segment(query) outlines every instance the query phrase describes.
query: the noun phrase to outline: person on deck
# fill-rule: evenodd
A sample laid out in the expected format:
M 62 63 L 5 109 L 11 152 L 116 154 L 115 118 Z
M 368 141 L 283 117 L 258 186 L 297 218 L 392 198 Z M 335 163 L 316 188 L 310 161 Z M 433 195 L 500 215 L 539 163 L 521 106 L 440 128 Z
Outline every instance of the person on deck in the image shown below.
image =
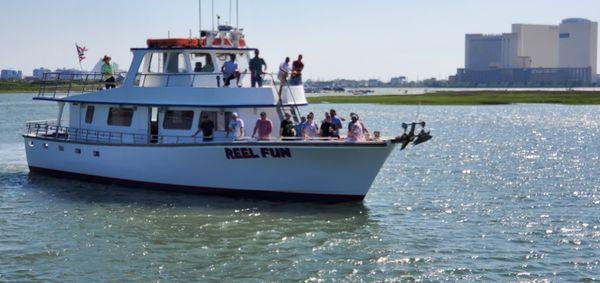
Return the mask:
M 203 115 L 200 123 L 198 131 L 192 137 L 196 137 L 201 130 L 203 135 L 203 140 L 204 142 L 213 141 L 214 127 L 214 123 L 213 121 L 209 119 L 208 115 Z
M 351 113 L 351 122 L 349 123 L 348 130 L 348 138 L 347 136 L 348 141 L 355 142 L 361 142 L 366 141 L 365 134 L 369 132 L 360 119 L 359 121 L 359 116 L 355 113 Z
M 345 121 L 345 119 L 341 117 L 338 116 L 335 109 L 330 109 L 330 111 L 329 113 L 331 117 L 331 121 L 333 126 L 334 132 L 333 136 L 339 138 L 340 136 L 340 129 L 342 129 L 343 128 L 342 121 Z
M 311 111 L 307 116 L 307 120 L 303 129 L 303 136 L 305 139 L 310 138 L 317 137 L 319 129 L 317 124 L 314 120 L 314 115 Z
M 292 63 L 292 71 L 290 81 L 290 85 L 301 85 L 302 83 L 302 73 L 304 66 L 303 62 L 302 61 L 303 57 L 302 55 L 298 55 L 298 59 Z
M 296 137 L 302 137 L 303 134 L 303 130 L 306 124 L 306 118 L 305 116 L 301 116 L 300 123 L 299 123 L 296 125 L 294 127 L 296 135 Z
M 296 134 L 293 121 L 291 119 L 291 114 L 286 112 L 285 115 L 285 119 L 281 121 L 280 128 L 280 136 L 284 139 L 293 139 L 297 135 Z
M 259 53 L 260 53 L 258 49 L 257 48 L 254 52 L 255 56 L 251 59 L 249 63 L 249 67 L 251 72 L 251 87 L 255 88 L 257 84 L 259 88 L 263 86 L 263 79 L 262 75 L 266 72 L 267 68 L 267 66 L 264 60 L 264 59 L 259 57 Z
M 243 138 L 245 134 L 244 133 L 244 123 L 242 119 L 241 119 L 235 111 L 231 115 L 231 119 L 228 126 L 226 137 L 229 137 L 229 132 L 233 133 L 234 140 L 235 139 Z
M 279 67 L 278 78 L 280 81 L 282 86 L 286 84 L 287 84 L 287 80 L 290 70 L 289 61 L 290 63 L 290 58 L 288 57 L 286 57 L 283 63 L 281 63 Z
M 239 84 L 240 77 L 240 73 L 238 69 L 238 65 L 235 61 L 236 59 L 236 55 L 234 54 L 230 54 L 230 61 L 225 62 L 221 69 L 222 74 L 223 72 L 224 87 L 229 87 L 231 80 L 236 79 L 237 86 L 241 88 L 240 82 Z
M 322 137 L 335 137 L 334 124 L 333 126 L 332 119 L 330 113 L 326 112 L 325 113 L 325 118 L 322 122 L 319 131 L 319 136 Z
M 195 65 L 194 72 L 203 72 L 203 69 L 202 62 L 196 62 Z
M 116 83 L 115 74 L 113 67 L 110 62 L 111 62 L 111 57 L 105 55 L 102 60 L 104 63 L 101 68 L 102 77 L 104 82 L 105 82 L 105 87 L 107 90 L 111 88 L 115 88 L 116 87 Z
M 272 131 L 272 121 L 267 118 L 267 114 L 265 112 L 261 112 L 260 115 L 260 119 L 258 119 L 255 126 L 253 131 L 252 138 L 256 138 L 255 137 L 258 131 L 258 139 L 261 140 L 270 140 L 270 136 Z

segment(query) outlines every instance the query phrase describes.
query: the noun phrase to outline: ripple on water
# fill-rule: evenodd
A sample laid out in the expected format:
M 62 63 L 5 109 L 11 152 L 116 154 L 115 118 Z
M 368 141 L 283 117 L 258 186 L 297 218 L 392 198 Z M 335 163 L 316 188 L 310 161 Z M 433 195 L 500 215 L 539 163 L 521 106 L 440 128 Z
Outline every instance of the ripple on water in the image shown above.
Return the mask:
M 443 281 L 535 281 L 581 281 L 598 280 L 600 272 L 600 183 L 598 154 L 600 130 L 599 107 L 577 106 L 523 105 L 476 107 L 421 107 L 420 114 L 432 128 L 435 138 L 430 142 L 403 152 L 395 151 L 383 167 L 364 203 L 332 205 L 186 195 L 147 191 L 58 179 L 28 174 L 19 134 L 25 119 L 42 119 L 54 116 L 55 107 L 50 104 L 36 110 L 27 99 L 9 95 L 10 103 L 0 103 L 0 113 L 11 113 L 11 117 L 2 117 L 0 145 L 0 281 L 84 281 L 167 281 L 218 280 L 226 277 L 243 281 L 280 280 L 307 281 L 333 280 L 346 281 Z M 400 123 L 414 118 L 418 108 L 409 106 L 335 105 L 340 113 L 359 112 L 371 130 L 392 134 L 401 132 Z M 318 117 L 333 105 L 310 106 Z

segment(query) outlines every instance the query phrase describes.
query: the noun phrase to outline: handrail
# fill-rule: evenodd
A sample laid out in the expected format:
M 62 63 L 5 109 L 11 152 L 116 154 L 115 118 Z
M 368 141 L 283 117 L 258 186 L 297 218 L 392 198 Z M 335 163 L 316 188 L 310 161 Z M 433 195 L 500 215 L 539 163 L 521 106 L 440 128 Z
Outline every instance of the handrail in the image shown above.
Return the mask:
M 139 87 L 146 87 L 147 79 L 153 77 L 165 78 L 166 83 L 161 83 L 159 87 L 171 87 L 171 82 L 173 77 L 185 77 L 189 78 L 189 83 L 178 85 L 172 85 L 178 87 L 180 86 L 193 87 L 196 82 L 198 77 L 218 77 L 219 79 L 224 77 L 225 73 L 221 72 L 211 72 L 177 73 L 154 73 L 142 72 L 136 74 L 136 81 L 135 85 Z M 248 70 L 240 73 L 240 81 L 251 74 Z M 274 73 L 265 73 L 265 75 L 270 75 L 272 79 L 272 83 L 274 86 L 275 81 L 272 77 Z M 250 88 L 249 83 L 248 86 L 241 86 L 245 88 Z M 216 86 L 220 88 L 220 85 Z
M 40 87 L 37 96 L 42 97 L 50 96 L 55 99 L 58 93 L 63 93 L 67 96 L 74 92 L 79 93 L 84 93 L 88 91 L 97 90 L 104 87 L 106 83 L 104 80 L 104 76 L 100 73 L 74 72 L 48 72 L 43 74 L 42 78 L 40 81 Z M 126 73 L 120 72 L 113 75 L 116 79 L 114 83 L 116 88 L 124 79 Z
M 157 143 L 162 144 L 195 144 L 204 143 L 203 137 L 199 136 L 158 135 L 103 131 L 60 126 L 53 124 L 52 121 L 35 121 L 26 123 L 26 135 L 33 137 L 38 137 L 49 138 L 59 140 L 66 140 L 88 142 L 114 144 L 153 144 Z M 345 138 L 330 137 L 332 138 L 322 137 L 275 137 L 267 139 L 257 139 L 249 137 L 236 138 L 230 137 L 219 138 L 214 138 L 214 142 L 231 142 L 235 143 L 254 142 L 334 142 L 344 142 Z M 371 142 L 381 142 L 379 141 L 368 141 Z

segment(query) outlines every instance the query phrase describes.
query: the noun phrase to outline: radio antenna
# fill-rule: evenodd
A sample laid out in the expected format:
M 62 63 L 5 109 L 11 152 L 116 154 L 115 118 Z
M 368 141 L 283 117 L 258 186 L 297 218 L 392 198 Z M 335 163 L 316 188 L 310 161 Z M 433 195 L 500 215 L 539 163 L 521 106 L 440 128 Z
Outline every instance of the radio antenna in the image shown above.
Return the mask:
M 236 0 L 236 29 L 239 29 L 239 0 Z
M 232 2 L 233 1 L 229 0 L 229 23 L 227 24 L 232 25 Z
M 199 27 L 199 38 L 202 38 L 202 0 L 199 0 L 198 3 L 198 8 L 199 8 L 198 12 L 199 18 L 198 17 L 199 23 L 198 21 Z
M 212 27 L 212 33 L 213 35 L 215 30 L 214 25 L 214 0 L 212 0 L 211 3 L 211 11 Z

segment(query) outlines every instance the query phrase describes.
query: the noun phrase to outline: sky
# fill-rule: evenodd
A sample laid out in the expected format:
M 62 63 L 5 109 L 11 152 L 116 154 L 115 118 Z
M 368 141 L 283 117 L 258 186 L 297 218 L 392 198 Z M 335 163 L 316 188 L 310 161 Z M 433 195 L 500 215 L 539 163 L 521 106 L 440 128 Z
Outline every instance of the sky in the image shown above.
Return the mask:
M 305 77 L 312 79 L 378 79 L 386 81 L 391 77 L 403 75 L 412 80 L 431 78 L 445 79 L 464 66 L 464 34 L 469 33 L 495 33 L 510 32 L 512 23 L 557 24 L 564 18 L 579 17 L 600 21 L 600 0 L 390 0 L 307 0 L 299 1 L 277 0 L 239 0 L 239 25 L 244 28 L 249 46 L 258 48 L 272 71 L 287 56 L 294 57 L 303 53 L 305 65 Z M 125 70 L 131 61 L 130 47 L 144 47 L 147 38 L 182 37 L 188 37 L 190 30 L 196 35 L 198 30 L 198 0 L 105 0 L 101 1 L 79 0 L 0 0 L 0 69 L 11 68 L 22 70 L 27 76 L 36 67 L 55 69 L 60 67 L 79 68 L 74 43 L 88 47 L 87 60 L 83 61 L 83 69 L 91 69 L 102 55 L 108 54 Z M 211 0 L 202 0 L 203 29 L 211 29 Z M 221 15 L 224 21 L 229 21 L 229 0 L 215 0 L 215 14 Z M 235 25 L 235 0 L 232 21 Z

